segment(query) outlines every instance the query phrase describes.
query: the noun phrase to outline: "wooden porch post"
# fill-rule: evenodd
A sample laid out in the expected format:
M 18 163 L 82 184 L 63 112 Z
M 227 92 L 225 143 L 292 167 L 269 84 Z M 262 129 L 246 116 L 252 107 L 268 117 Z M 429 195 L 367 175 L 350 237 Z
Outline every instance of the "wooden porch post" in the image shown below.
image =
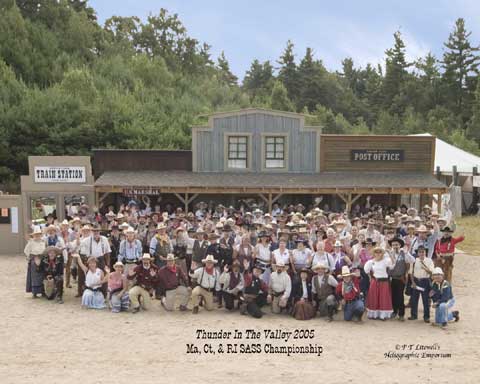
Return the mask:
M 269 193 L 268 196 L 268 206 L 269 214 L 273 213 L 272 212 L 272 193 Z

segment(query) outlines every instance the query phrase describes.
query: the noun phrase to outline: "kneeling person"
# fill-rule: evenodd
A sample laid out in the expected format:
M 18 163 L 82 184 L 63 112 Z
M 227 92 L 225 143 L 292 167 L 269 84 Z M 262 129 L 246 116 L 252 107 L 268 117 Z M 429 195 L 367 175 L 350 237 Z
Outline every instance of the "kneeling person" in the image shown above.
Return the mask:
M 135 279 L 135 284 L 129 291 L 129 296 L 132 306 L 132 313 L 137 313 L 140 309 L 139 297 L 143 300 L 142 307 L 144 310 L 149 308 L 151 301 L 151 296 L 158 283 L 157 266 L 153 265 L 151 256 L 147 253 L 144 253 L 142 259 L 142 263 L 134 268 L 128 275 L 127 278 L 131 280 Z
M 292 315 L 298 320 L 308 320 L 314 317 L 316 312 L 315 308 L 313 304 L 312 295 L 312 285 L 311 281 L 308 281 L 308 269 L 304 268 L 300 270 L 300 279 L 296 279 L 293 285 L 292 293 L 293 301 L 293 311 Z
M 180 267 L 176 263 L 176 257 L 170 253 L 166 257 L 166 265 L 159 270 L 158 273 L 159 285 L 162 297 L 161 303 L 165 310 L 172 311 L 175 309 L 175 302 L 178 295 L 180 301 L 180 305 L 179 309 L 182 311 L 186 311 L 189 298 L 188 285 L 188 278 Z
M 337 295 L 343 299 L 344 303 L 344 321 L 351 321 L 355 317 L 361 322 L 364 311 L 364 304 L 360 297 L 359 276 L 351 274 L 348 266 L 343 266 L 341 276 L 343 281 L 337 285 L 336 291 Z
M 242 291 L 244 287 L 244 278 L 240 271 L 240 263 L 237 259 L 232 263 L 231 271 L 229 271 L 229 267 L 226 265 L 223 273 L 220 279 L 223 280 L 223 296 L 225 303 L 226 309 L 230 310 L 234 309 L 235 300 L 239 301 L 238 302 L 238 306 L 240 306 L 240 299 L 242 295 Z
M 205 259 L 202 259 L 203 267 L 197 269 L 189 275 L 196 280 L 198 285 L 193 289 L 192 294 L 193 313 L 197 314 L 199 310 L 199 306 L 200 298 L 203 298 L 204 302 L 204 308 L 209 311 L 213 310 L 213 296 L 215 291 L 221 291 L 220 282 L 220 275 L 215 266 L 217 262 L 213 255 L 207 255 Z
M 276 264 L 276 271 L 271 274 L 269 290 L 269 293 L 267 297 L 267 301 L 272 304 L 272 312 L 276 314 L 281 313 L 282 309 L 287 309 L 288 301 L 290 297 L 291 289 L 291 279 L 285 269 L 285 264 L 282 260 L 278 260 Z
M 459 311 L 451 311 L 451 309 L 454 305 L 455 301 L 450 283 L 444 279 L 444 273 L 441 267 L 435 267 L 432 274 L 433 282 L 431 290 L 429 294 L 432 300 L 435 311 L 435 324 L 440 325 L 444 328 L 446 328 L 449 321 L 459 321 Z
M 329 321 L 333 321 L 333 317 L 337 305 L 337 301 L 335 295 L 335 289 L 337 288 L 338 284 L 337 280 L 329 273 L 329 265 L 325 262 L 320 262 L 312 267 L 313 272 L 317 273 L 312 279 L 312 292 L 316 301 L 320 317 L 327 316 Z
M 63 304 L 63 286 L 64 278 L 63 280 L 64 268 L 64 259 L 60 248 L 53 246 L 46 247 L 44 254 L 45 256 L 42 260 L 40 267 L 44 275 L 44 289 L 45 295 L 48 300 L 53 300 L 55 297 L 58 304 Z

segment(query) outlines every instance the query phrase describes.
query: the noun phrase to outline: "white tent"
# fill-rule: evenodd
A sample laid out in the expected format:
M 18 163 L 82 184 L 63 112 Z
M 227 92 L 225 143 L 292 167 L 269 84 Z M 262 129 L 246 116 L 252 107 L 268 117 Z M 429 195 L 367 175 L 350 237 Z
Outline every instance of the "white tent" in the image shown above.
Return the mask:
M 461 174 L 471 175 L 473 167 L 477 167 L 480 172 L 480 157 L 476 156 L 444 141 L 436 137 L 435 162 L 435 170 L 439 167 L 442 174 L 452 174 L 453 165 L 457 167 L 457 172 Z M 428 132 L 423 134 L 412 135 L 414 136 L 431 136 Z

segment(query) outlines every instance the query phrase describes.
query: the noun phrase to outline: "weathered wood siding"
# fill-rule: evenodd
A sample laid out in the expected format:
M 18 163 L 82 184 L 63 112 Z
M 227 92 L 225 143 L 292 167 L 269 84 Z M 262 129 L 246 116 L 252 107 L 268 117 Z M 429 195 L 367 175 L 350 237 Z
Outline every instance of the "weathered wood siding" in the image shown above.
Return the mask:
M 435 136 L 368 136 L 346 135 L 321 135 L 321 141 L 320 148 L 321 158 L 320 167 L 321 171 L 378 171 L 387 172 L 391 171 L 408 172 L 419 172 L 432 173 L 434 168 L 435 140 Z M 351 150 L 404 150 L 404 160 L 396 162 L 378 161 L 351 161 Z
M 226 159 L 225 136 L 231 134 L 250 134 L 251 157 L 248 172 L 262 172 L 263 164 L 262 154 L 263 136 L 271 134 L 287 134 L 286 151 L 287 169 L 282 172 L 309 173 L 316 172 L 319 160 L 318 153 L 320 129 L 315 128 L 311 130 L 302 128 L 302 118 L 282 116 L 260 112 L 258 113 L 240 114 L 232 116 L 213 118 L 213 129 L 205 128 L 194 128 L 192 134 L 196 136 L 193 141 L 193 155 L 196 161 L 196 171 L 201 172 L 221 172 L 226 171 L 225 167 Z M 274 169 L 267 172 L 274 172 Z

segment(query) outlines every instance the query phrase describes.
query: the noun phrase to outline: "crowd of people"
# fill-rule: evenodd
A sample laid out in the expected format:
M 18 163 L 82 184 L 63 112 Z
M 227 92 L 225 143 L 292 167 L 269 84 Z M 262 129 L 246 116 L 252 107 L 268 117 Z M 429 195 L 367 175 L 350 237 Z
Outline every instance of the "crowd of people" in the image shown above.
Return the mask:
M 420 297 L 423 305 L 423 321 L 444 327 L 451 321 L 459 321 L 459 312 L 453 309 L 452 272 L 456 244 L 464 240 L 464 236 L 454 237 L 455 225 L 449 217 L 442 217 L 427 205 L 419 211 L 404 205 L 397 207 L 366 206 L 354 209 L 351 214 L 330 212 L 317 206 L 306 208 L 301 204 L 280 207 L 277 203 L 269 214 L 256 207 L 249 209 L 210 205 L 200 202 L 191 213 L 170 206 L 164 211 L 133 200 L 115 210 L 111 205 L 104 214 L 82 205 L 78 215 L 58 223 L 53 215 L 48 216 L 44 225 L 32 225 L 30 237 L 24 252 L 27 258 L 27 291 L 32 293 L 33 298 L 42 297 L 62 303 L 64 290 L 72 288 L 72 281 L 76 280 L 77 292 L 83 307 L 99 309 L 110 308 L 112 312 L 148 310 L 157 301 L 166 311 L 190 311 L 194 314 L 220 308 L 259 318 L 263 316 L 265 308 L 270 307 L 273 314 L 285 313 L 303 321 L 318 316 L 332 322 L 336 313 L 343 312 L 343 320 L 361 322 L 365 313 L 369 320 L 405 319 L 407 307 L 411 310 L 407 320 L 417 320 Z M 434 320 L 430 315 L 431 306 L 435 309 Z

